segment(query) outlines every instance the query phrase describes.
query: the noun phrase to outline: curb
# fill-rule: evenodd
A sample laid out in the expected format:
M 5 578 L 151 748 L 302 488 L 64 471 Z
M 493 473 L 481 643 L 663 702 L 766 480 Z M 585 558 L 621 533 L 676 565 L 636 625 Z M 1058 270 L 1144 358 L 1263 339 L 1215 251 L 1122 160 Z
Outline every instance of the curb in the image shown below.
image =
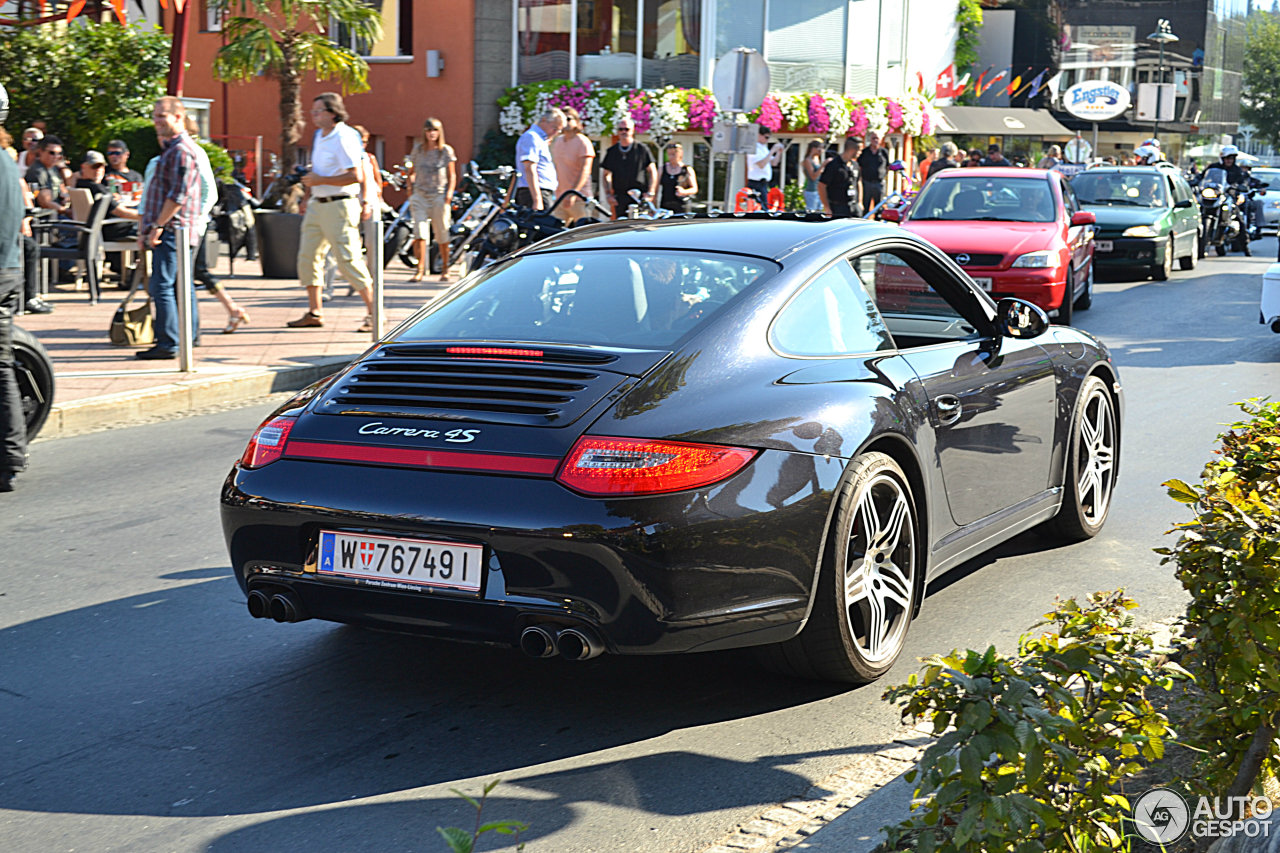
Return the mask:
M 111 425 L 127 425 L 158 417 L 188 414 L 208 407 L 245 401 L 279 392 L 299 390 L 338 371 L 357 356 L 327 357 L 304 365 L 239 369 L 149 388 L 91 397 L 54 405 L 39 435 L 40 440 L 68 437 L 98 430 Z

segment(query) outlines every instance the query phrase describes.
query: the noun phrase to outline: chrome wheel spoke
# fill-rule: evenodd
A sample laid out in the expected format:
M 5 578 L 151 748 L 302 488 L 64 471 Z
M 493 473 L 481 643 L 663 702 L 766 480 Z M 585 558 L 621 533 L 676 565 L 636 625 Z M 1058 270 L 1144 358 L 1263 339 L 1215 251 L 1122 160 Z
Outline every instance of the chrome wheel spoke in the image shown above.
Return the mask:
M 893 601 L 905 610 L 910 608 L 910 582 L 903 571 L 895 563 L 886 562 L 879 567 L 879 579 L 882 583 L 883 594 L 888 599 Z
M 868 593 L 867 561 L 863 558 L 858 560 L 847 569 L 845 580 L 845 600 L 847 606 L 852 606 L 867 597 Z
M 883 530 L 877 531 L 876 546 L 886 553 L 892 553 L 897 549 L 904 524 L 909 514 L 909 510 L 905 497 L 899 492 L 896 501 L 891 510 L 889 519 Z
M 888 627 L 883 600 L 880 595 L 873 591 L 866 598 L 867 609 L 866 650 L 869 658 L 874 659 L 879 658 L 882 652 L 882 647 L 887 637 Z

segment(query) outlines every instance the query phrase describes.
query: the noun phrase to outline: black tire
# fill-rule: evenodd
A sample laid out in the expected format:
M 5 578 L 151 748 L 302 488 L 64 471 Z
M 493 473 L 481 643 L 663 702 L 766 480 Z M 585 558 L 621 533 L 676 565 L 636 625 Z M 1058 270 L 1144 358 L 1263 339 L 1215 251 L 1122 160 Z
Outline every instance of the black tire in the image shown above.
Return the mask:
M 411 244 L 411 232 L 408 226 L 402 222 L 394 227 L 384 240 L 383 264 L 384 269 L 398 256 L 404 263 L 406 257 L 413 258 L 409 248 Z M 416 261 L 409 265 L 416 268 Z
M 1084 290 L 1074 303 L 1074 310 L 1078 311 L 1091 309 L 1094 283 L 1095 262 L 1091 260 L 1090 262 Z
M 1074 286 L 1075 273 L 1074 269 L 1069 267 L 1067 271 L 1062 302 L 1056 313 L 1056 323 L 1063 325 L 1072 325 L 1074 311 L 1073 308 L 1075 299 L 1074 294 Z
M 26 424 L 28 441 L 33 440 L 42 428 L 53 406 L 55 383 L 52 363 L 45 349 L 36 337 L 22 328 L 13 326 L 15 370 Z
M 1181 270 L 1187 271 L 1194 270 L 1197 264 L 1198 258 L 1203 256 L 1203 250 L 1200 244 L 1200 236 L 1198 230 L 1193 236 L 1193 244 L 1190 252 L 1185 256 L 1179 258 L 1179 265 Z
M 761 662 L 772 670 L 804 678 L 859 684 L 876 680 L 891 668 L 903 649 L 917 599 L 923 568 L 917 533 L 917 511 L 908 480 L 898 463 L 884 453 L 870 452 L 855 458 L 838 493 L 837 503 L 819 576 L 813 609 L 804 630 L 790 641 L 757 649 Z
M 1151 267 L 1151 277 L 1157 281 L 1167 281 L 1170 277 L 1173 267 L 1173 258 L 1175 251 L 1173 238 L 1171 234 L 1165 249 L 1163 263 Z
M 1224 243 L 1215 244 L 1214 248 L 1215 254 L 1219 257 L 1224 257 L 1227 253 L 1227 248 L 1224 241 Z
M 1096 376 L 1089 376 L 1081 386 L 1073 417 L 1063 477 L 1063 499 L 1058 514 L 1045 525 L 1045 532 L 1053 538 L 1069 542 L 1082 541 L 1096 536 L 1105 523 L 1110 507 L 1115 478 L 1115 463 L 1119 445 L 1119 436 L 1114 401 L 1104 381 Z

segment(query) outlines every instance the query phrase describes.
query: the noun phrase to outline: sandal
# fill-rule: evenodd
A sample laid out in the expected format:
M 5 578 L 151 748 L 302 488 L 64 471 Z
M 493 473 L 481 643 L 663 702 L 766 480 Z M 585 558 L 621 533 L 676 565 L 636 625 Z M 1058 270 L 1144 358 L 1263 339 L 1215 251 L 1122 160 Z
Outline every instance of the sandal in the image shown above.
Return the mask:
M 292 328 L 321 327 L 325 324 L 321 315 L 311 311 L 307 311 L 304 315 L 296 320 L 288 321 L 285 326 Z
M 373 330 L 373 320 L 372 315 L 366 315 L 362 323 L 356 331 L 359 333 L 371 333 Z
M 230 334 L 236 332 L 241 325 L 248 325 L 250 319 L 248 314 L 241 309 L 233 316 L 229 320 L 226 326 L 223 330 L 223 334 Z

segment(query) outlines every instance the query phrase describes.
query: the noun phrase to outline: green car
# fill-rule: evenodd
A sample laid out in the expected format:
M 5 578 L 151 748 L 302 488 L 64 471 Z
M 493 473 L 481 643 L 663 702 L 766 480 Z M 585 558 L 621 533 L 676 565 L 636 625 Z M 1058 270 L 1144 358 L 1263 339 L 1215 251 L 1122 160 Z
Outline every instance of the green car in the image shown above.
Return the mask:
M 1096 215 L 1095 261 L 1099 269 L 1145 269 L 1155 280 L 1166 280 L 1170 275 L 1175 257 L 1183 270 L 1193 269 L 1200 254 L 1200 216 L 1192 190 L 1180 173 L 1170 166 L 1094 167 L 1071 178 L 1071 186 L 1082 209 L 1092 212 Z

